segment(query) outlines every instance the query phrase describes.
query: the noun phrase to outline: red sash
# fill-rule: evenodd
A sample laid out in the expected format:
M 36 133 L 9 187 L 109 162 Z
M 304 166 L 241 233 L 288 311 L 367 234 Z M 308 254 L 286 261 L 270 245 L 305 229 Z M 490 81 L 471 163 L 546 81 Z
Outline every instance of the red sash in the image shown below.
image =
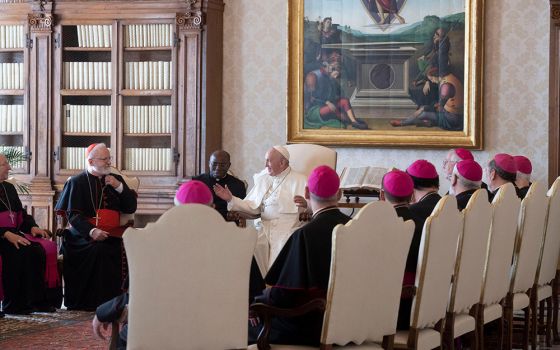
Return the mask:
M 25 237 L 30 241 L 35 242 L 41 245 L 45 252 L 46 257 L 45 280 L 47 284 L 48 288 L 53 288 L 61 286 L 60 276 L 58 272 L 57 247 L 55 242 L 42 238 L 34 237 L 30 234 L 25 234 Z
M 118 237 L 122 237 L 126 227 L 120 226 L 120 212 L 114 210 L 108 209 L 98 209 L 96 215 L 98 219 L 96 224 L 96 218 L 88 218 L 88 220 L 91 224 L 104 231 L 108 232 L 111 236 Z

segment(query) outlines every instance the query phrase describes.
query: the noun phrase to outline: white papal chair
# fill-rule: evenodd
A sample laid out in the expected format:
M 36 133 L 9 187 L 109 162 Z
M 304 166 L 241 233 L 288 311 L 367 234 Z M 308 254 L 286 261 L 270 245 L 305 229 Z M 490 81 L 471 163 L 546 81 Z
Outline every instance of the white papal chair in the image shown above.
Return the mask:
M 481 257 L 487 246 L 492 216 L 492 209 L 485 189 L 478 189 L 471 197 L 466 207 L 462 212 L 463 218 L 463 226 L 457 247 L 457 254 L 455 264 L 455 270 L 449 300 L 448 312 L 445 323 L 444 340 L 447 349 L 454 349 L 454 339 L 468 333 L 474 335 L 471 339 L 471 348 L 476 349 L 478 336 L 476 329 L 475 315 L 473 307 L 479 301 L 484 272 L 485 262 Z
M 509 183 L 500 187 L 492 203 L 492 220 L 487 248 L 485 250 L 485 267 L 482 286 L 479 301 L 475 308 L 479 349 L 485 349 L 484 336 L 484 324 L 500 319 L 499 336 L 499 349 L 502 345 L 502 318 L 503 312 L 501 302 L 508 292 L 509 286 L 511 264 L 514 251 L 514 246 L 517 229 L 517 217 L 519 216 L 520 200 L 516 193 L 513 185 Z
M 533 286 L 540 256 L 541 247 L 545 226 L 545 219 L 547 211 L 547 206 L 546 189 L 538 182 L 534 182 L 531 186 L 526 196 L 521 202 L 515 246 L 515 252 L 511 273 L 509 290 L 504 302 L 504 312 L 505 334 L 504 349 L 511 349 L 513 340 L 513 312 L 519 310 L 523 310 L 525 314 L 523 332 L 523 347 L 528 348 L 529 326 L 529 321 L 530 312 L 529 308 L 530 300 L 529 295 Z
M 334 344 L 336 349 L 375 349 L 390 348 L 396 328 L 400 294 L 406 260 L 414 228 L 413 221 L 404 222 L 397 216 L 393 207 L 387 202 L 375 202 L 367 205 L 350 221 L 345 225 L 338 225 L 333 232 L 333 242 L 329 285 L 321 338 L 321 349 L 328 349 Z M 313 349 L 305 346 L 272 345 L 272 349 Z M 259 349 L 267 349 L 268 343 L 260 338 Z M 249 348 L 256 349 L 257 345 Z
M 546 301 L 547 306 L 546 321 L 544 322 L 547 346 L 551 346 L 552 300 L 552 282 L 555 276 L 560 250 L 560 196 L 559 192 L 560 182 L 560 176 L 554 182 L 547 194 L 548 198 L 548 209 L 545 234 L 542 244 L 541 260 L 538 269 L 533 291 L 531 302 L 532 327 L 531 331 L 533 342 L 536 342 L 537 332 L 537 324 L 538 304 Z M 543 310 L 541 310 L 541 319 L 544 319 Z
M 250 266 L 257 235 L 252 228 L 237 228 L 234 223 L 225 222 L 218 212 L 207 206 L 191 204 L 171 208 L 154 223 L 150 223 L 143 229 L 127 229 L 123 237 L 130 264 L 130 293 L 128 317 L 128 349 L 242 349 L 247 347 L 249 276 Z
M 311 173 L 314 168 L 321 165 L 327 165 L 336 170 L 337 158 L 337 152 L 330 148 L 324 146 L 313 144 L 291 144 L 285 146 L 290 154 L 290 165 L 292 169 L 307 176 Z
M 444 196 L 437 204 L 431 216 L 427 218 L 424 227 L 419 252 L 418 264 L 415 283 L 416 291 L 411 312 L 411 322 L 409 331 L 398 331 L 395 337 L 395 348 L 402 349 L 432 349 L 441 346 L 441 334 L 439 329 L 442 321 L 445 317 L 451 279 L 454 271 L 454 264 L 458 239 L 462 225 L 462 217 L 457 208 L 456 198 L 449 196 Z

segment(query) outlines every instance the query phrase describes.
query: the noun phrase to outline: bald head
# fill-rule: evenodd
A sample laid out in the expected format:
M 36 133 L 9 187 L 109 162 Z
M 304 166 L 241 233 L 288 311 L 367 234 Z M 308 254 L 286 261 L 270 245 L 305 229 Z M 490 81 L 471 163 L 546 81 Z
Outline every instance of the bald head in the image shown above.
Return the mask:
M 228 171 L 231 164 L 230 161 L 230 157 L 229 153 L 223 150 L 217 150 L 211 154 L 209 162 L 210 174 L 213 178 L 220 179 L 226 176 Z
M 289 164 L 288 159 L 273 147 L 268 150 L 265 156 L 266 167 L 269 175 L 274 176 L 278 175 L 288 168 Z

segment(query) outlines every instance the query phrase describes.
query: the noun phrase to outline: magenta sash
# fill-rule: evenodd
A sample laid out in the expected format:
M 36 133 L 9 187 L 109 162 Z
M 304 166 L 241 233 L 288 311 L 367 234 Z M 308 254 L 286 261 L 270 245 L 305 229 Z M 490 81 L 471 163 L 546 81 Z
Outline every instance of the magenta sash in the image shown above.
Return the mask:
M 14 216 L 14 222 L 12 222 L 12 220 L 10 216 L 10 211 L 7 210 L 5 211 L 0 212 L 0 227 L 9 228 L 16 228 L 20 226 L 23 222 L 23 215 L 22 211 L 12 212 Z
M 2 280 L 2 259 L 0 255 L 0 301 L 2 301 L 4 297 L 3 291 Z
M 61 286 L 58 270 L 57 261 L 57 247 L 55 242 L 41 238 L 34 237 L 30 234 L 25 234 L 25 237 L 29 240 L 40 244 L 43 248 L 45 252 L 46 257 L 45 280 L 48 288 L 53 288 Z

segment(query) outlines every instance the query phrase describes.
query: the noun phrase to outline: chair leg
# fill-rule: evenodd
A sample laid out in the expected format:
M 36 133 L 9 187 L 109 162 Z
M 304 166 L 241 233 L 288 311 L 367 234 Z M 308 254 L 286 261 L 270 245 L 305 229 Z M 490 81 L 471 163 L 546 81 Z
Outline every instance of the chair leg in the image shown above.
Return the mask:
M 475 349 L 475 350 L 479 349 L 483 349 L 484 341 L 484 304 L 476 303 L 471 309 L 470 313 L 475 319 L 475 339 L 476 337 L 475 343 L 471 343 L 471 348 Z
M 559 304 L 558 300 L 559 296 L 559 286 L 560 270 L 557 270 L 556 275 L 552 282 L 552 305 L 553 309 L 552 313 L 553 317 L 552 326 L 553 338 L 555 342 L 560 341 L 560 335 L 558 331 Z
M 523 334 L 523 348 L 524 350 L 528 350 L 529 348 L 529 336 L 530 316 L 530 307 L 525 307 L 527 308 L 523 309 L 524 313 L 524 317 Z M 532 348 L 536 350 L 536 345 Z
M 546 299 L 546 320 L 545 327 L 546 345 L 549 347 L 553 346 L 552 345 L 552 331 L 551 327 L 552 319 L 552 297 Z
M 502 328 L 503 332 L 502 332 L 504 340 L 503 341 L 503 345 L 502 350 L 511 350 L 513 346 L 513 295 L 509 292 L 504 300 L 503 309 L 503 317 Z
M 504 318 L 502 314 L 502 318 L 501 316 L 498 321 L 499 323 L 498 345 L 498 349 L 502 349 L 504 345 Z M 484 347 L 484 343 L 482 343 L 482 347 L 479 349 L 482 350 L 487 349 Z
M 442 347 L 445 350 L 454 350 L 454 340 L 455 342 L 454 335 L 454 313 L 452 312 L 447 312 L 444 324 L 443 332 L 443 336 Z
M 538 287 L 534 286 L 530 289 L 529 294 L 530 302 L 528 310 L 530 319 L 529 325 L 530 327 L 529 332 L 530 330 L 531 348 L 536 350 L 537 340 L 537 334 L 538 316 L 537 318 L 538 310 L 538 303 L 537 288 Z M 527 314 L 526 319 L 527 321 Z

